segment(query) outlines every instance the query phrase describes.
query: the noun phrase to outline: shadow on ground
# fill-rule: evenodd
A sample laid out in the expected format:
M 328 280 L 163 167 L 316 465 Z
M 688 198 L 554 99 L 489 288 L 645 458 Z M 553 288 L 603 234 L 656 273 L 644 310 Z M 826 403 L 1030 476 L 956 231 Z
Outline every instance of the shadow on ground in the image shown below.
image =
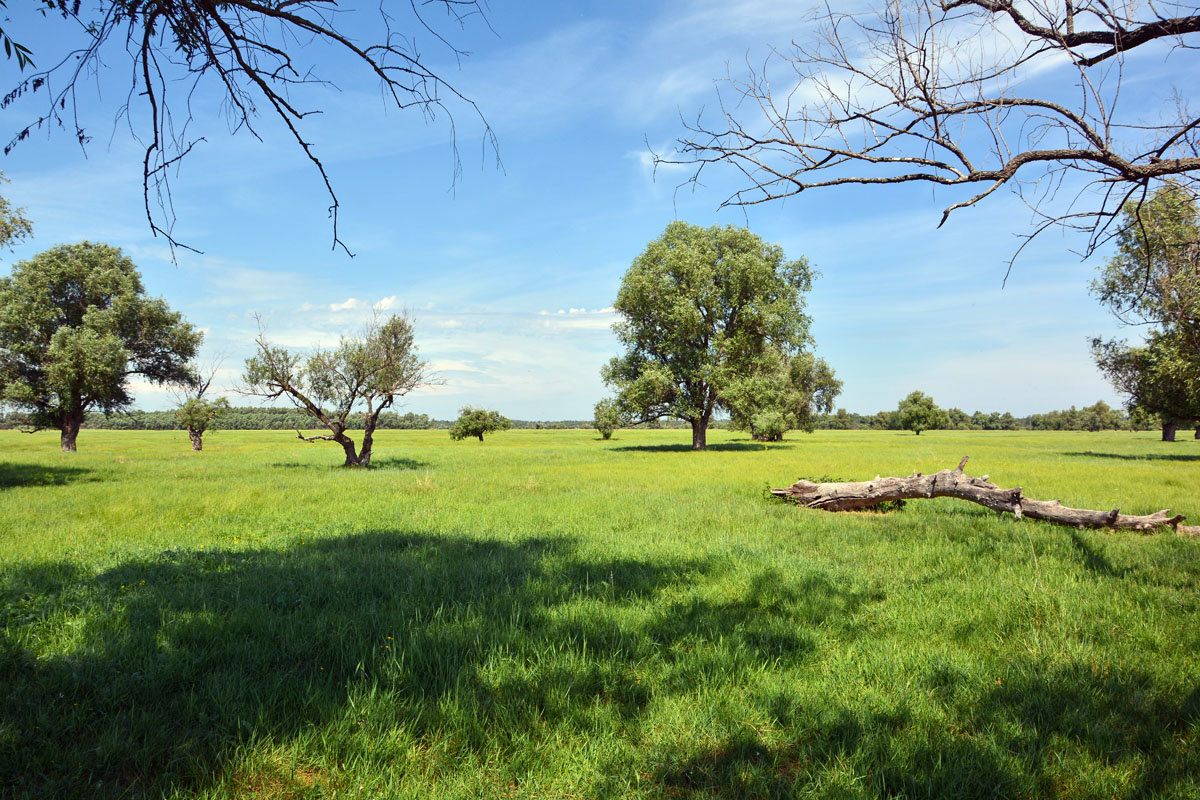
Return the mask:
M 1144 674 L 1105 675 L 1082 663 L 1056 667 L 1022 663 L 1013 679 L 984 688 L 955 671 L 934 667 L 915 677 L 915 683 L 939 698 L 951 722 L 925 717 L 901 704 L 894 710 L 865 712 L 825 705 L 803 707 L 787 696 L 761 698 L 774 727 L 797 732 L 790 742 L 770 745 L 752 728 L 728 737 L 712 747 L 663 754 L 650 775 L 661 786 L 663 795 L 674 798 L 784 798 L 797 796 L 801 789 L 824 785 L 824 796 L 958 798 L 1093 796 L 1144 797 L 1185 797 L 1200 773 L 1197 755 L 1189 743 L 1200 707 L 1200 688 L 1173 699 Z M 1116 792 L 1088 783 L 1094 777 L 1063 770 L 1062 755 L 1078 749 L 1123 777 Z
M 734 452 L 765 451 L 794 448 L 794 444 L 783 442 L 724 442 L 707 445 L 707 451 L 728 452 Z M 688 444 L 662 444 L 658 445 L 631 445 L 609 448 L 614 451 L 647 452 L 692 452 L 693 448 Z
M 75 466 L 50 466 L 31 464 L 0 462 L 0 490 L 19 487 L 61 486 L 77 482 L 95 481 L 100 479 L 93 470 Z
M 765 671 L 815 666 L 825 636 L 847 643 L 869 635 L 860 611 L 885 600 L 884 594 L 817 571 L 731 573 L 735 562 L 708 558 L 612 558 L 582 552 L 574 539 L 558 536 L 498 542 L 417 531 L 383 530 L 265 550 L 165 551 L 95 574 L 70 561 L 0 569 L 0 795 L 13 797 L 320 796 L 333 786 L 288 784 L 295 772 L 248 774 L 244 756 L 290 745 L 334 763 L 358 764 L 359 775 L 446 774 L 497 764 L 501 796 L 532 757 L 566 743 L 603 742 L 635 754 L 586 790 L 601 798 L 621 794 L 636 774 L 653 781 L 660 795 L 695 798 L 792 796 L 816 771 L 848 764 L 887 796 L 966 797 L 1051 794 L 1049 767 L 1063 738 L 1116 764 L 1140 753 L 1153 764 L 1137 777 L 1150 795 L 1198 773 L 1187 731 L 1200 712 L 1196 691 L 1180 704 L 1143 674 L 1099 675 L 1085 667 L 1014 666 L 1021 678 L 1001 686 L 931 669 L 913 679 L 948 710 L 935 719 L 845 709 L 834 698 L 806 708 L 793 692 L 775 696 L 757 688 Z M 753 730 L 695 750 L 639 749 L 654 701 L 739 696 L 743 692 L 791 740 L 768 744 Z
M 423 469 L 430 467 L 431 463 L 410 458 L 396 457 L 386 457 L 382 458 L 373 458 L 369 470 L 390 470 L 405 471 Z M 331 458 L 328 463 L 297 462 L 275 462 L 269 465 L 275 468 L 315 470 L 339 470 L 345 468 L 343 464 L 337 462 L 337 458 Z
M 1192 462 L 1200 461 L 1200 454 L 1177 454 L 1163 453 L 1141 454 L 1106 453 L 1100 452 L 1084 451 L 1082 452 L 1065 452 L 1061 455 L 1071 457 L 1102 458 L 1129 461 L 1159 461 Z

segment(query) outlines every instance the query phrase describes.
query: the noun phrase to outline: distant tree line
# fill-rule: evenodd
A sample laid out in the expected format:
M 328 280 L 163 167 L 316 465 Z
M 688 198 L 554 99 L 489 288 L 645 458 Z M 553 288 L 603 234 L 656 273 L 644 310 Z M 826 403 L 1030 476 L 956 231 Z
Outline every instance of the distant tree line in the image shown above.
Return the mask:
M 1015 431 L 1019 430 L 1050 431 L 1151 430 L 1157 426 L 1157 419 L 1148 414 L 1135 412 L 1131 415 L 1119 408 L 1112 408 L 1102 400 L 1090 406 L 1058 410 L 1018 417 L 1010 412 L 987 412 L 979 411 L 969 414 L 957 408 L 944 410 L 944 417 L 928 429 Z M 858 414 L 840 407 L 835 413 L 819 416 L 816 421 L 817 429 L 858 429 L 901 430 L 908 429 L 899 410 L 881 411 L 874 414 Z

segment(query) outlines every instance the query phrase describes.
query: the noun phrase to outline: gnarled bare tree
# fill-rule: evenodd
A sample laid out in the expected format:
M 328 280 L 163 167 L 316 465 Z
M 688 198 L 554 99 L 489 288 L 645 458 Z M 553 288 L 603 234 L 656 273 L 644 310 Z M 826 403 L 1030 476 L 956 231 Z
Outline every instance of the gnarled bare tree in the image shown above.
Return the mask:
M 307 437 L 297 430 L 298 438 L 310 442 L 321 440 L 334 441 L 343 447 L 345 454 L 344 466 L 370 467 L 374 434 L 380 414 L 414 389 L 437 382 L 429 376 L 426 364 L 418 357 L 411 322 L 406 315 L 392 315 L 382 321 L 378 315 L 366 324 L 360 336 L 342 339 L 338 347 L 331 350 L 318 349 L 305 358 L 282 347 L 270 345 L 261 329 L 256 341 L 257 353 L 246 361 L 241 393 L 269 399 L 285 398 L 310 415 L 330 432 Z M 363 436 L 360 448 L 347 434 L 352 413 L 362 413 Z
M 1113 222 L 1127 202 L 1143 199 L 1155 181 L 1170 177 L 1195 194 L 1200 173 L 1200 118 L 1187 106 L 1197 61 L 1186 52 L 1200 46 L 1200 8 L 1189 2 L 1122 0 L 880 0 L 867 14 L 828 2 L 816 16 L 813 29 L 742 78 L 730 74 L 717 119 L 700 112 L 673 152 L 657 156 L 659 163 L 693 164 L 693 186 L 708 168 L 721 164 L 740 174 L 742 185 L 723 204 L 745 206 L 777 200 L 810 190 L 845 185 L 928 184 L 963 188 L 962 196 L 944 207 L 940 225 L 956 210 L 976 204 L 1001 187 L 1012 186 L 1036 216 L 1026 242 L 1050 226 L 1061 225 L 1087 232 L 1086 255 L 1113 236 Z M 1122 95 L 1123 87 L 1152 64 L 1176 65 L 1178 83 L 1169 101 L 1148 118 Z M 1139 86 L 1138 93 L 1167 91 L 1166 86 Z M 1073 196 L 1068 200 L 1054 197 L 1066 185 Z M 774 82 L 769 73 L 781 66 L 785 77 Z M 1051 88 L 1031 89 L 1033 76 Z M 1155 58 L 1132 60 L 1134 49 Z M 1082 188 L 1075 175 L 1090 178 Z
M 262 112 L 281 121 L 291 139 L 315 168 L 328 196 L 334 248 L 350 253 L 338 232 L 339 201 L 328 171 L 304 131 L 304 122 L 321 109 L 306 104 L 304 89 L 331 85 L 320 77 L 315 64 L 331 54 L 349 57 L 366 79 L 377 79 L 386 103 L 399 110 L 419 110 L 429 122 L 444 114 L 448 121 L 453 152 L 452 175 L 456 180 L 461 171 L 451 106 L 466 107 L 482 124 L 485 146 L 498 154 L 495 137 L 476 104 L 432 68 L 417 49 L 416 35 L 396 30 L 396 19 L 380 4 L 376 41 L 362 44 L 346 30 L 347 12 L 336 0 L 103 0 L 85 5 L 79 0 L 32 0 L 45 15 L 61 17 L 71 24 L 61 38 L 62 48 L 48 59 L 23 47 L 16 50 L 22 69 L 36 60 L 49 66 L 30 72 L 0 100 L 0 109 L 8 109 L 29 96 L 44 98 L 41 111 L 19 126 L 4 150 L 6 154 L 38 128 L 67 128 L 83 146 L 91 139 L 76 110 L 80 81 L 104 70 L 107 64 L 127 58 L 132 68 L 129 93 L 115 115 L 128 121 L 135 137 L 144 144 L 143 183 L 146 216 L 153 234 L 164 236 L 173 248 L 184 245 L 171 235 L 175 221 L 169 173 L 204 138 L 195 131 L 194 101 L 203 85 L 215 85 L 232 131 L 244 130 L 261 139 L 257 124 Z M 409 0 L 410 17 L 403 27 L 424 33 L 449 48 L 456 58 L 463 56 L 427 19 L 430 8 L 439 7 L 452 24 L 460 25 L 483 12 L 476 0 Z M 143 106 L 148 122 L 130 112 L 134 104 Z M 124 48 L 125 56 L 113 58 L 116 49 Z M 19 33 L 12 25 L 2 36 Z

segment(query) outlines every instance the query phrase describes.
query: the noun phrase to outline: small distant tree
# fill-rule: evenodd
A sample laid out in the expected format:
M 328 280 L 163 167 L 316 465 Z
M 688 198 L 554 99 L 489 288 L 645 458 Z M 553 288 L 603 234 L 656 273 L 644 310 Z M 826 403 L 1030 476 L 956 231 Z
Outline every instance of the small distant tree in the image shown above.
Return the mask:
M 946 427 L 949 423 L 949 419 L 945 411 L 937 407 L 932 398 L 920 391 L 915 391 L 899 402 L 898 413 L 899 423 L 902 429 L 912 430 L 917 436 L 924 430 L 935 429 Z
M 411 320 L 402 313 L 381 319 L 378 315 L 366 324 L 359 337 L 343 338 L 333 350 L 318 349 L 306 358 L 268 343 L 262 330 L 256 340 L 258 353 L 246 361 L 243 393 L 269 399 L 286 398 L 331 432 L 327 434 L 306 437 L 297 429 L 298 438 L 310 442 L 321 440 L 333 441 L 344 447 L 346 467 L 368 467 L 372 456 L 373 438 L 380 415 L 402 397 L 419 387 L 431 384 L 426 363 L 418 358 Z M 361 413 L 363 434 L 361 448 L 346 434 L 354 413 Z
M 231 408 L 226 398 L 222 397 L 214 399 L 205 396 L 211 386 L 216 372 L 215 368 L 205 377 L 197 374 L 195 381 L 184 386 L 184 393 L 175 412 L 179 425 L 188 432 L 193 451 L 202 451 L 204 434 L 209 430 L 215 430 L 219 419 Z
M 75 452 L 78 432 L 88 411 L 97 410 L 107 414 L 127 409 L 133 403 L 127 381 L 135 374 L 155 384 L 176 384 L 189 378 L 188 364 L 204 336 L 159 298 L 148 297 L 135 264 L 118 248 L 102 243 L 84 242 L 54 247 L 14 266 L 11 275 L 0 279 L 0 401 L 19 408 L 27 429 L 59 428 L 62 451 Z
M 608 398 L 597 402 L 594 407 L 593 427 L 600 433 L 603 439 L 607 440 L 611 438 L 614 431 L 623 426 L 625 422 L 615 399 Z
M 485 434 L 506 430 L 512 427 L 511 421 L 496 411 L 481 409 L 476 409 L 468 406 L 460 409 L 460 415 L 449 430 L 450 435 L 453 440 L 458 441 L 470 437 L 475 437 L 483 443 Z

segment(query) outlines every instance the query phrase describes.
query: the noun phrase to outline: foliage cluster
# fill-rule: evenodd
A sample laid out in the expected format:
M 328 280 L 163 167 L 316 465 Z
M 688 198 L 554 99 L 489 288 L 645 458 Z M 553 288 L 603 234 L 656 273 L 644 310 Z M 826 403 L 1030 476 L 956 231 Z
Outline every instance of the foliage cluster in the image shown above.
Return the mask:
M 512 429 L 512 422 L 496 411 L 492 410 L 478 409 L 468 406 L 460 409 L 460 416 L 449 429 L 449 433 L 452 439 L 459 441 L 465 438 L 477 438 L 480 442 L 484 441 L 485 434 Z

